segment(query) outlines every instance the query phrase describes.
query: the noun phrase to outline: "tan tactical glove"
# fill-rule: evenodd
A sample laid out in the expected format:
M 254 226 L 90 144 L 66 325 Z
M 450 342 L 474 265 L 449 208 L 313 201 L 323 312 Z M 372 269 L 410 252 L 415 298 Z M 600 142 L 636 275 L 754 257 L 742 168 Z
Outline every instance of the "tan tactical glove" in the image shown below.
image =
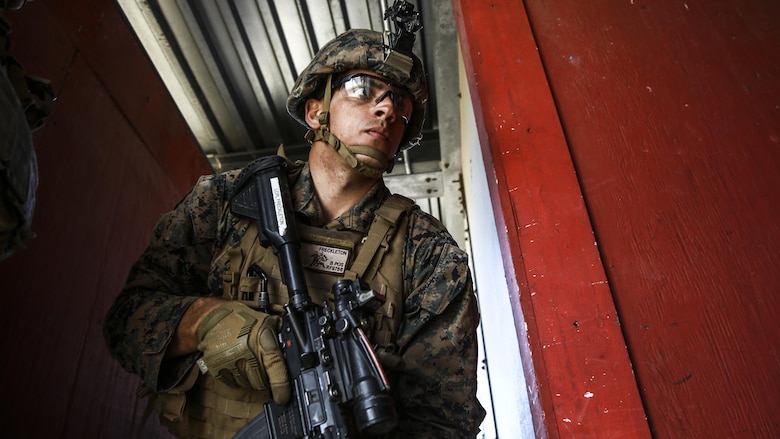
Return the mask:
M 254 310 L 238 302 L 228 301 L 208 313 L 202 320 L 197 329 L 199 344 L 198 349 L 204 353 L 199 365 L 218 379 L 230 385 L 271 391 L 272 397 L 277 404 L 283 405 L 289 400 L 291 391 L 289 380 L 282 352 L 278 344 L 276 335 L 281 327 L 281 318 Z

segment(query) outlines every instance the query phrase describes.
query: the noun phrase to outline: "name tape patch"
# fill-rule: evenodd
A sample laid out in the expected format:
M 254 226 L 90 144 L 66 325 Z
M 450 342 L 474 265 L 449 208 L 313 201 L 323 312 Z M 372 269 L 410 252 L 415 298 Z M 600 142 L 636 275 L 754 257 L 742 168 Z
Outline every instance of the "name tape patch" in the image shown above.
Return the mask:
M 345 272 L 349 257 L 349 250 L 342 248 L 303 242 L 301 245 L 301 256 L 305 267 L 315 270 L 328 273 L 341 274 Z

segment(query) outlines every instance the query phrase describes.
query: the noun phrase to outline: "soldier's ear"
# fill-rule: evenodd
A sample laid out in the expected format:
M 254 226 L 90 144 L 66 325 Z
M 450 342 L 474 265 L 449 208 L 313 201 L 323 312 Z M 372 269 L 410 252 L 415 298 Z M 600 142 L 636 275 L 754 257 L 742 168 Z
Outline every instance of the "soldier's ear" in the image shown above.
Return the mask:
M 305 120 L 308 125 L 311 129 L 317 129 L 321 127 L 321 124 L 318 117 L 323 111 L 323 104 L 321 100 L 313 99 L 308 99 L 305 104 Z

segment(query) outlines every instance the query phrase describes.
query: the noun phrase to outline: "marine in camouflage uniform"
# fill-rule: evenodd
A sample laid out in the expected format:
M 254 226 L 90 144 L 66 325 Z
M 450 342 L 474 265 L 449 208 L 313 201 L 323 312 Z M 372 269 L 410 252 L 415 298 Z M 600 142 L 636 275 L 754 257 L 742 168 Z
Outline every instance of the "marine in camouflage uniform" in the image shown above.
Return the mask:
M 477 340 L 476 329 L 479 318 L 466 255 L 457 245 L 441 223 L 417 207 L 406 211 L 405 229 L 396 232 L 404 239 L 401 257 L 402 313 L 392 338 L 393 351 L 402 361 L 387 365 L 392 394 L 399 413 L 399 424 L 388 437 L 466 438 L 476 436 L 484 412 L 476 397 Z M 199 388 L 192 383 L 210 375 L 199 375 L 194 365 L 201 353 L 166 359 L 165 353 L 185 312 L 199 296 L 223 296 L 225 274 L 234 269 L 225 255 L 245 245 L 248 223 L 231 212 L 228 203 L 240 171 L 231 172 L 203 177 L 178 205 L 158 221 L 147 249 L 131 270 L 127 284 L 107 315 L 104 333 L 110 352 L 126 370 L 140 376 L 151 393 L 162 396 L 174 394 L 182 404 Z M 294 207 L 309 226 L 332 231 L 351 231 L 364 236 L 368 233 L 377 210 L 392 196 L 381 179 L 351 208 L 329 222 L 324 218 L 308 164 L 298 164 L 290 182 Z M 326 74 L 335 73 L 333 65 L 345 72 L 356 67 L 368 68 L 380 72 L 382 64 L 376 48 L 381 46 L 381 34 L 369 31 L 352 31 L 339 37 L 324 48 L 306 70 L 331 69 Z M 380 73 L 400 84 L 415 83 L 415 112 L 403 144 L 405 148 L 419 141 L 425 93 L 422 75 L 412 80 L 387 70 Z M 287 104 L 293 115 L 296 105 L 321 86 L 302 73 Z M 191 427 L 183 428 L 170 428 L 182 437 L 219 437 L 213 430 Z M 335 46 L 361 52 L 356 64 L 345 63 L 343 57 L 327 55 Z M 247 416 L 252 417 L 268 396 L 266 392 L 243 394 L 246 399 L 256 399 Z M 168 413 L 162 420 L 170 427 L 178 421 L 176 413 Z M 225 427 L 231 433 L 235 427 Z

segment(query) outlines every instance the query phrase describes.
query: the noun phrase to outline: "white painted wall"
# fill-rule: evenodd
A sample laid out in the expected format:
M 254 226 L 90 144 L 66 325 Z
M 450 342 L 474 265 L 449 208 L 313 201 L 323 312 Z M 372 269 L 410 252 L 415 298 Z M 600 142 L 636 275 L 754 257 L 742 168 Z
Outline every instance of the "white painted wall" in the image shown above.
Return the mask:
M 469 90 L 465 80 L 465 73 L 461 59 L 460 70 L 462 160 L 464 188 L 467 211 L 467 249 L 470 255 L 475 288 L 478 296 L 481 315 L 481 369 L 478 376 L 478 397 L 488 413 L 483 424 L 480 438 L 493 439 L 497 438 L 516 439 L 535 438 L 526 388 L 514 323 L 492 207 L 483 157 L 479 142 Z

